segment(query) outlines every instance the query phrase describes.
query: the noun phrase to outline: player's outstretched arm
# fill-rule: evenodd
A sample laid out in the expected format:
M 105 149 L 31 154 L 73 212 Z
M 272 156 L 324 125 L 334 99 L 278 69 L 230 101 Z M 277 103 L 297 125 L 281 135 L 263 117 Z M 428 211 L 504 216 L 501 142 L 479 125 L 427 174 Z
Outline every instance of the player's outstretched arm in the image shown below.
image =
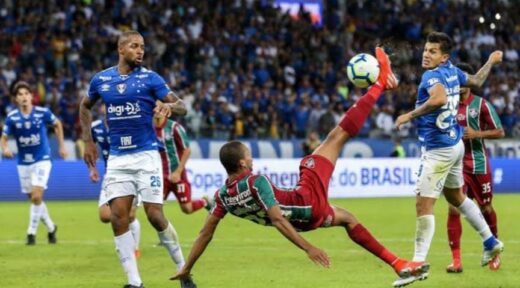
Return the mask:
M 80 106 L 80 123 L 82 130 L 82 138 L 85 143 L 84 160 L 88 167 L 95 167 L 95 164 L 98 157 L 97 152 L 97 148 L 93 140 L 91 132 L 92 119 L 91 110 L 95 103 L 95 101 L 93 101 L 86 96 L 82 100 Z
M 57 120 L 54 124 L 53 126 L 56 137 L 58 141 L 59 147 L 59 154 L 62 159 L 64 159 L 67 157 L 67 153 L 65 148 L 64 139 L 63 125 L 61 121 L 59 120 Z
M 299 234 L 289 221 L 283 216 L 280 207 L 277 205 L 273 205 L 267 212 L 270 219 L 272 223 L 278 230 L 282 234 L 293 243 L 300 248 L 305 251 L 310 259 L 315 263 L 323 266 L 328 268 L 330 265 L 330 261 L 328 256 L 325 252 L 311 244 Z
M 487 61 L 475 75 L 468 75 L 468 80 L 466 84 L 464 86 L 470 87 L 477 88 L 481 87 L 487 78 L 493 66 L 502 62 L 503 55 L 503 51 L 497 50 L 490 54 L 490 55 Z
M 175 275 L 170 278 L 170 280 L 178 280 L 183 279 L 190 276 L 191 269 L 192 269 L 198 259 L 203 253 L 206 248 L 212 239 L 214 233 L 221 219 L 217 217 L 210 214 L 207 218 L 205 224 L 195 242 L 193 246 L 186 262 L 182 269 Z
M 167 117 L 174 116 L 184 116 L 188 113 L 184 102 L 172 91 L 161 101 L 156 101 L 156 107 L 154 111 L 155 113 L 159 113 Z M 165 110 L 167 110 L 169 114 L 166 114 Z
M 8 136 L 4 134 L 1 137 L 0 141 L 0 145 L 2 150 L 2 155 L 7 158 L 12 158 L 13 156 L 13 154 L 11 150 L 9 149 L 8 144 Z

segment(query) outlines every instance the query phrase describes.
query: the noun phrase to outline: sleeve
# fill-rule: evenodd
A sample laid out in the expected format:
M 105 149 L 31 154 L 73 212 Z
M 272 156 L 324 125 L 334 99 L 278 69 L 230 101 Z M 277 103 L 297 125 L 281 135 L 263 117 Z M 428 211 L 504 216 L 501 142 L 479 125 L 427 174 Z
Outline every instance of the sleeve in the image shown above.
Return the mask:
M 56 116 L 48 109 L 46 109 L 45 113 L 44 111 L 44 115 L 43 119 L 46 124 L 51 125 L 55 124 L 58 120 Z
M 486 129 L 498 129 L 502 128 L 502 125 L 499 117 L 492 105 L 486 100 L 482 98 L 483 104 L 481 107 L 481 114 L 480 116 L 482 120 L 485 124 Z
M 455 66 L 457 72 L 457 76 L 461 86 L 465 86 L 467 84 L 468 78 L 468 77 L 467 73 L 466 73 L 459 68 Z
M 98 91 L 98 87 L 100 83 L 100 81 L 98 75 L 96 74 L 91 80 L 89 86 L 89 88 L 87 94 L 89 100 L 94 101 L 95 101 L 101 97 Z
M 253 195 L 260 201 L 266 211 L 267 209 L 279 204 L 275 197 L 274 192 L 273 186 L 265 175 L 260 175 L 253 180 L 252 191 Z
M 152 92 L 159 100 L 163 100 L 171 91 L 171 90 L 161 76 L 154 72 L 152 72 L 151 75 L 151 84 L 150 82 Z
M 442 82 L 441 81 L 442 77 L 440 73 L 437 71 L 433 71 L 429 70 L 424 73 L 422 78 L 421 81 L 426 90 L 428 91 L 434 86 L 438 84 L 440 84 L 444 86 Z
M 91 127 L 91 133 L 93 142 L 95 143 L 99 142 L 97 140 L 97 134 L 94 128 L 95 127 Z
M 7 117 L 3 126 L 2 131 L 2 135 L 4 135 L 8 136 L 12 135 L 13 131 L 12 130 L 12 125 L 13 127 L 12 121 L 10 117 Z
M 221 199 L 219 195 L 219 191 L 221 190 L 218 190 L 215 194 L 214 196 L 215 204 L 211 210 L 210 209 L 210 214 L 218 218 L 222 219 L 227 214 L 227 210 L 225 208 Z
M 189 139 L 185 130 L 180 124 L 177 124 L 173 130 L 173 135 L 177 147 L 181 147 L 184 149 L 189 148 L 190 146 Z

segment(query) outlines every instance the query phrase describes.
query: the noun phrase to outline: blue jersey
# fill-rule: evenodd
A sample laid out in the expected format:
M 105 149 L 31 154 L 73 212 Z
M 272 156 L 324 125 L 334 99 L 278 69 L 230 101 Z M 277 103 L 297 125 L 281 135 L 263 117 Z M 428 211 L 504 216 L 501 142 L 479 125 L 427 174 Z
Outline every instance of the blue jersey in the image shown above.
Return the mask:
M 155 134 L 152 119 L 156 100 L 163 100 L 171 91 L 165 82 L 163 78 L 156 73 L 143 67 L 136 68 L 128 75 L 120 75 L 116 66 L 97 73 L 91 80 L 88 93 L 88 97 L 92 100 L 102 99 L 106 107 L 106 113 L 110 142 L 110 155 L 120 155 L 151 150 L 157 150 L 157 138 Z
M 447 103 L 439 109 L 424 115 L 417 117 L 415 121 L 420 143 L 427 150 L 452 146 L 458 143 L 462 135 L 462 129 L 457 123 L 456 118 L 460 96 L 460 86 L 466 84 L 467 80 L 467 75 L 449 61 L 434 69 L 426 71 L 423 75 L 418 90 L 416 108 L 425 103 L 429 98 L 429 90 L 434 86 L 439 84 L 443 86 L 447 95 Z
M 41 107 L 34 106 L 29 115 L 24 115 L 17 109 L 10 112 L 7 116 L 3 129 L 3 134 L 7 136 L 13 135 L 16 141 L 18 149 L 18 163 L 21 165 L 29 165 L 42 160 L 50 160 L 50 151 L 47 134 L 47 125 L 53 125 L 58 121 L 54 114 L 49 109 Z
M 108 159 L 110 147 L 110 139 L 108 134 L 108 130 L 103 120 L 97 120 L 93 122 L 92 121 L 91 131 L 93 140 L 98 144 L 101 149 L 103 159 L 105 163 L 105 167 Z

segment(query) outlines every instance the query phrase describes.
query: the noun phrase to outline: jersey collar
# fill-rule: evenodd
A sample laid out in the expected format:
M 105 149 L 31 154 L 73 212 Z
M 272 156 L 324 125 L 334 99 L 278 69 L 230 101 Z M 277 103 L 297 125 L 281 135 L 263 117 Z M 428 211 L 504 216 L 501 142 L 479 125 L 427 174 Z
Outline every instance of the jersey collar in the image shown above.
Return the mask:
M 246 177 L 252 175 L 252 172 L 250 171 L 245 171 L 237 176 L 237 177 L 232 180 L 228 179 L 226 179 L 226 185 L 228 188 L 232 186 L 236 185 L 237 182 Z
M 470 93 L 467 99 L 464 101 L 463 102 L 464 105 L 467 105 L 473 101 L 474 97 L 473 93 Z

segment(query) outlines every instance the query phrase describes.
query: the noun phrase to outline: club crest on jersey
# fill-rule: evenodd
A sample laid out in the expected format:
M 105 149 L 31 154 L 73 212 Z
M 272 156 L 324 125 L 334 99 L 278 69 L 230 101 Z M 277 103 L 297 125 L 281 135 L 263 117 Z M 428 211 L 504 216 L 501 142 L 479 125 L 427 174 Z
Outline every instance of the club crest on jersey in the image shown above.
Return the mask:
M 16 128 L 19 129 L 23 128 L 22 127 L 22 123 L 17 122 L 16 124 Z
M 471 108 L 470 110 L 469 108 L 469 113 L 470 117 L 474 118 L 478 116 L 478 113 L 476 109 L 475 108 Z
M 118 91 L 120 94 L 124 93 L 124 92 L 126 89 L 127 85 L 124 83 L 120 84 L 119 83 L 116 87 Z
M 29 121 L 25 122 L 24 121 L 24 126 L 26 129 L 30 129 L 31 127 L 31 122 L 27 122 Z
M 315 162 L 314 158 L 309 158 L 304 164 L 304 166 L 310 169 L 314 168 L 315 166 Z
M 457 114 L 457 120 L 460 121 L 464 121 L 466 117 L 465 116 L 464 114 Z

